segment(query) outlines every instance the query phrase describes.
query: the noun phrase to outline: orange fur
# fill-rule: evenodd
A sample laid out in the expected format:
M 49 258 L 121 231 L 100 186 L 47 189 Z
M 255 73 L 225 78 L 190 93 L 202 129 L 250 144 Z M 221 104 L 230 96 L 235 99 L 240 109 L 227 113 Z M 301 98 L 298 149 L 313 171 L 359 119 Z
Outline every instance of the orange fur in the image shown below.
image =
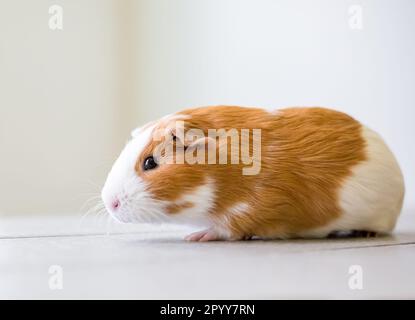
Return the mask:
M 216 195 L 210 215 L 216 226 L 230 231 L 231 238 L 238 239 L 252 236 L 271 237 L 293 237 L 308 229 L 324 226 L 341 214 L 338 202 L 338 193 L 342 183 L 351 173 L 351 168 L 366 158 L 360 123 L 344 113 L 322 108 L 291 108 L 272 113 L 261 109 L 237 107 L 218 106 L 184 110 L 178 114 L 190 116 L 185 121 L 186 129 L 195 128 L 202 129 L 207 136 L 207 129 L 261 129 L 262 137 L 261 172 L 257 175 L 247 176 L 242 174 L 243 164 L 170 164 L 164 164 L 155 170 L 143 173 L 141 166 L 144 159 L 152 153 L 158 142 L 150 142 L 137 160 L 136 171 L 150 186 L 150 191 L 159 199 L 173 202 L 205 182 L 208 176 L 215 182 Z M 239 203 L 247 203 L 247 210 L 236 215 L 229 210 Z M 170 213 L 179 214 L 182 207 L 172 204 Z M 159 128 L 168 126 L 168 121 L 158 124 Z
M 186 209 L 188 209 L 194 207 L 194 205 L 192 202 L 188 201 L 187 201 L 180 204 L 178 204 L 174 203 L 168 206 L 167 210 L 169 214 L 173 214 L 178 213 L 183 210 Z

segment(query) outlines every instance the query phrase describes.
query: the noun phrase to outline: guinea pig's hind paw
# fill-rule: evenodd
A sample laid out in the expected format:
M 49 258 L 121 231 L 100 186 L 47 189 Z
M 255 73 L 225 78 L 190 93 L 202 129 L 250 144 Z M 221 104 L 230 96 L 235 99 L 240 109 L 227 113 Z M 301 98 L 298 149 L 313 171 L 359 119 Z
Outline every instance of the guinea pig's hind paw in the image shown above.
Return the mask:
M 377 237 L 377 233 L 375 232 L 363 230 L 353 230 L 351 234 L 351 237 L 361 237 L 370 238 Z
M 378 236 L 377 232 L 368 232 L 367 235 L 368 238 L 377 237 Z
M 188 235 L 184 238 L 187 241 L 201 241 L 199 242 L 211 241 L 220 240 L 217 233 L 212 229 L 206 229 L 206 230 L 195 232 Z
M 370 238 L 377 237 L 377 233 L 376 232 L 360 230 L 353 230 L 349 231 L 336 231 L 331 233 L 326 237 L 331 238 Z

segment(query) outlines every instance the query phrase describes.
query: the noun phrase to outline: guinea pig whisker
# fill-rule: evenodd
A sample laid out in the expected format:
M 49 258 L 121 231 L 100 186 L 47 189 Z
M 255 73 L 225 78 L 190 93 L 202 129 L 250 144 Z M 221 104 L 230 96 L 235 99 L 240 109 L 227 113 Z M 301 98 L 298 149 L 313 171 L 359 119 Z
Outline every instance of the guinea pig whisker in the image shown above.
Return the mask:
M 99 216 L 99 212 L 105 210 L 105 206 L 102 201 L 98 201 L 95 205 L 90 208 L 82 217 L 81 220 L 81 224 L 84 220 L 84 219 L 92 213 L 95 214 L 95 218 L 98 214 Z M 96 219 L 95 220 L 96 222 Z
M 90 214 L 90 213 L 95 212 L 99 209 L 101 208 L 101 203 L 97 202 L 99 203 L 97 203 L 89 208 L 83 215 L 83 219 L 84 218 Z
M 82 206 L 81 205 L 80 212 L 83 212 L 84 211 L 86 207 L 88 207 L 89 204 L 94 201 L 95 203 L 95 201 L 99 202 L 100 198 L 100 195 L 98 195 L 94 194 L 93 196 L 86 200 Z
M 106 228 L 106 235 L 109 236 L 111 232 L 110 232 L 111 230 L 110 229 L 112 222 L 111 216 L 108 214 L 107 213 Z
M 151 214 L 152 219 L 153 217 L 153 221 L 154 221 L 161 224 L 164 222 L 162 218 L 161 217 L 159 212 L 152 211 Z
M 161 224 L 163 222 L 161 218 L 157 213 L 153 212 L 153 216 L 156 221 Z
M 142 212 L 142 214 L 134 214 L 134 217 L 141 222 L 146 222 L 150 221 L 151 222 L 158 221 L 157 217 L 156 217 L 155 213 L 149 210 L 144 211 L 146 212 Z M 137 205 L 133 205 L 132 211 L 135 213 L 142 211 L 143 208 L 142 207 Z
M 103 219 L 105 224 L 105 218 L 107 214 L 107 210 L 105 208 L 98 210 L 96 215 L 98 222 L 98 224 L 100 228 L 103 227 Z

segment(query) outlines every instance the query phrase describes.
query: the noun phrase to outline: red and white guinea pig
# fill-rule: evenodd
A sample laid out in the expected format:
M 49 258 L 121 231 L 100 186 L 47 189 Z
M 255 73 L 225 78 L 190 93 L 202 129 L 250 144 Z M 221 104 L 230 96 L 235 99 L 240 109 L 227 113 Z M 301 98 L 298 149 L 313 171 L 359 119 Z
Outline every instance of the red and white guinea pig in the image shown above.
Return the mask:
M 379 135 L 344 113 L 323 108 L 289 108 L 271 112 L 262 109 L 227 106 L 215 106 L 185 110 L 150 123 L 133 131 L 132 137 L 111 169 L 102 192 L 102 198 L 107 209 L 114 218 L 122 222 L 168 222 L 192 224 L 203 230 L 189 235 L 185 239 L 196 241 L 248 239 L 255 236 L 265 239 L 303 237 L 325 237 L 335 232 L 360 231 L 387 233 L 393 230 L 402 207 L 404 195 L 404 182 L 400 168 L 393 154 Z M 174 144 L 179 144 L 185 149 L 193 143 L 206 143 L 207 139 L 199 139 L 195 142 L 176 138 L 174 128 L 177 121 L 184 122 L 184 130 L 198 129 L 207 134 L 209 129 L 261 129 L 260 168 L 257 174 L 243 175 L 244 163 L 160 163 L 155 155 L 155 150 L 161 139 L 154 139 L 155 132 L 166 131 L 172 134 Z

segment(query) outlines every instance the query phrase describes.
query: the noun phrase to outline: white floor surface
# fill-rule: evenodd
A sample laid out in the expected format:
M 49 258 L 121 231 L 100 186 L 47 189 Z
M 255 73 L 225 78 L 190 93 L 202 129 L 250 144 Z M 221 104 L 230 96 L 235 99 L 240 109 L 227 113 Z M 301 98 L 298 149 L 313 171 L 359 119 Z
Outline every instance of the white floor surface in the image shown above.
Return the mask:
M 169 226 L 120 225 L 93 218 L 86 218 L 81 221 L 80 216 L 11 217 L 0 218 L 0 298 L 7 299 L 175 299 L 234 299 L 319 298 L 337 299 L 392 298 L 415 298 L 415 212 L 403 212 L 394 236 L 369 239 L 341 239 L 274 241 L 258 241 L 191 243 L 183 241 L 183 236 L 190 230 Z M 53 282 L 60 274 L 48 269 L 56 264 L 62 271 L 62 289 L 53 288 Z

